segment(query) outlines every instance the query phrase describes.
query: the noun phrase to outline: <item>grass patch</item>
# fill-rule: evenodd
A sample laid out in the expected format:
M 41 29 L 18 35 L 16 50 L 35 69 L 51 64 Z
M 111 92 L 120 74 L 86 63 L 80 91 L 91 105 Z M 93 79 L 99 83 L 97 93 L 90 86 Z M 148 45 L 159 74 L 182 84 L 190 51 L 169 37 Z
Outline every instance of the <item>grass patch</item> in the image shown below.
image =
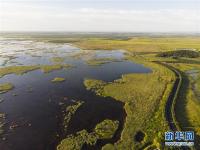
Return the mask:
M 149 66 L 153 69 L 153 73 L 143 74 L 127 74 L 122 76 L 122 78 L 110 83 L 111 82 L 107 83 L 103 81 L 91 79 L 85 79 L 84 83 L 87 89 L 94 91 L 99 95 L 107 97 L 107 96 L 112 97 L 116 99 L 125 103 L 125 110 L 127 114 L 126 120 L 124 128 L 122 132 L 121 140 L 114 144 L 113 147 L 117 149 L 128 149 L 131 147 L 134 149 L 138 149 L 143 148 L 148 143 L 154 143 L 154 141 L 158 141 L 156 143 L 157 148 L 161 148 L 163 147 L 162 143 L 164 135 L 163 136 L 164 132 L 168 130 L 168 125 L 166 121 L 164 115 L 165 105 L 169 92 L 170 94 L 175 77 L 173 72 L 162 66 L 149 62 L 145 62 L 139 58 L 135 58 L 131 57 L 130 60 L 141 62 L 147 66 Z M 135 136 L 139 130 L 145 131 L 146 136 L 144 142 L 140 143 L 135 142 L 134 139 Z
M 200 93 L 200 72 L 199 74 L 196 81 L 196 86 L 199 93 Z
M 190 49 L 200 49 L 200 38 L 198 37 L 131 37 L 127 40 L 120 40 L 109 38 L 111 39 L 105 38 L 86 38 L 76 42 L 73 42 L 73 44 L 83 49 L 90 50 L 111 50 L 122 49 L 135 52 L 153 52 L 170 51 L 172 50 L 185 48 Z
M 9 91 L 13 89 L 15 87 L 10 83 L 2 83 L 4 84 L 0 84 L 0 93 L 4 93 Z
M 96 125 L 96 126 L 94 130 L 95 133 L 97 134 L 98 138 L 103 139 L 108 139 L 112 138 L 114 134 L 118 127 L 119 123 L 118 121 L 114 121 L 110 120 L 106 119 L 108 120 L 105 120 L 102 122 Z
M 99 59 L 95 59 L 87 60 L 86 63 L 91 66 L 99 66 L 107 63 L 119 61 L 119 60 L 112 58 L 97 58 Z
M 39 69 L 39 66 L 10 66 L 8 67 L 0 68 L 0 77 L 1 77 L 8 74 L 13 74 L 20 75 L 28 72 L 34 70 Z
M 177 118 L 182 128 L 185 130 L 191 129 L 195 131 L 198 136 L 200 136 L 200 100 L 199 93 L 200 91 L 198 87 L 199 86 L 200 66 L 199 64 L 185 64 L 179 63 L 181 64 L 173 64 L 173 66 L 179 68 L 182 72 L 183 70 L 183 85 L 181 89 L 181 93 L 183 93 L 178 98 L 179 104 L 175 107 L 177 107 L 176 112 Z
M 50 81 L 55 83 L 56 82 L 64 82 L 65 80 L 65 78 L 57 77 L 56 77 L 52 80 Z
M 58 64 L 54 65 L 44 65 L 40 66 L 40 68 L 44 73 L 48 73 L 54 71 L 55 70 L 59 70 L 65 68 L 70 68 L 73 66 L 66 64 L 62 65 Z
M 48 42 L 53 43 L 62 43 L 60 44 L 67 43 L 72 43 L 80 41 L 80 39 L 76 38 L 64 38 L 60 39 L 53 39 L 48 41 Z
M 30 66 L 12 66 L 1 68 L 0 69 L 0 77 L 3 77 L 5 75 L 12 74 L 21 75 L 30 71 L 37 70 L 37 69 L 41 69 L 44 73 L 48 73 L 53 71 L 55 70 L 59 70 L 65 68 L 71 68 L 72 66 L 68 64 L 57 64 L 53 65 L 44 65 L 38 66 L 40 65 Z
M 90 134 L 85 130 L 81 130 L 83 131 L 78 132 L 74 135 L 71 135 L 66 138 L 63 140 L 61 142 L 57 147 L 57 150 L 81 150 L 82 146 L 86 143 L 90 144 L 91 145 L 95 145 L 97 140 L 96 137 L 91 134 Z
M 93 132 L 89 133 L 85 130 L 80 131 L 75 134 L 76 135 L 70 135 L 66 138 L 62 140 L 60 144 L 57 146 L 57 150 L 81 150 L 82 146 L 85 144 L 91 145 L 95 145 L 98 139 L 108 139 L 112 138 L 118 127 L 119 122 L 118 121 L 114 121 L 106 119 L 98 124 L 96 126 Z
M 81 101 L 77 101 L 76 103 L 67 107 L 64 114 L 64 118 L 63 123 L 64 131 L 66 132 L 69 122 L 71 119 L 71 118 L 82 104 L 85 102 Z
M 56 63 L 60 63 L 64 62 L 65 59 L 62 57 L 54 57 L 50 59 L 52 62 Z
M 103 88 L 106 84 L 107 83 L 101 80 L 89 79 L 85 79 L 84 82 L 84 84 L 87 90 L 92 90 L 90 91 L 96 92 L 97 95 L 101 95 Z

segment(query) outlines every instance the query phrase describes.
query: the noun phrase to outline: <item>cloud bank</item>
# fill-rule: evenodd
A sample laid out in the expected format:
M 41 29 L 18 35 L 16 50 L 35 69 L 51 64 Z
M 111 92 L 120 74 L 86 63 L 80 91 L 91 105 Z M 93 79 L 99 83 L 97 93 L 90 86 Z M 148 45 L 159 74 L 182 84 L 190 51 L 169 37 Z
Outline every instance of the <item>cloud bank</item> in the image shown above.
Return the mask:
M 1 6 L 0 25 L 0 30 L 3 31 L 63 31 L 97 31 L 134 32 L 200 32 L 200 15 L 198 10 L 192 9 L 152 9 L 148 10 L 142 9 L 117 9 L 87 8 L 69 8 L 49 7 L 34 5 L 24 5 L 21 3 L 9 3 Z

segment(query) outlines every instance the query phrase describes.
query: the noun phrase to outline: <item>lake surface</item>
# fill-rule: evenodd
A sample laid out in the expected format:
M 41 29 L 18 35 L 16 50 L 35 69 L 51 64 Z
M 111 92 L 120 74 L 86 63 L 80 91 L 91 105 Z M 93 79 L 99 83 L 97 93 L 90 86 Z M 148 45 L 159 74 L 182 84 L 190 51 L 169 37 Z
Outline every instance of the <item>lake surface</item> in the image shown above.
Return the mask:
M 100 79 L 106 81 L 112 81 L 121 77 L 122 74 L 131 73 L 148 73 L 152 71 L 142 65 L 124 60 L 124 52 L 119 50 L 111 51 L 82 51 L 79 49 L 68 44 L 58 44 L 32 41 L 20 40 L 0 39 L 0 67 L 19 65 L 54 64 L 50 59 L 54 57 L 63 57 L 64 59 L 63 63 L 70 64 L 74 66 L 73 68 L 54 71 L 46 74 L 39 70 L 32 71 L 22 75 L 17 75 L 11 74 L 0 78 L 0 83 L 11 82 L 15 87 L 14 89 L 6 93 L 0 95 L 5 100 L 0 105 L 0 112 L 6 113 L 6 120 L 5 131 L 0 140 L 0 150 L 54 150 L 59 141 L 69 134 L 73 134 L 80 130 L 85 129 L 90 132 L 94 128 L 96 124 L 106 119 L 119 120 L 120 124 L 119 128 L 113 138 L 109 140 L 98 141 L 96 146 L 92 147 L 89 147 L 85 145 L 83 149 L 100 149 L 105 143 L 113 143 L 119 140 L 126 114 L 123 108 L 123 103 L 122 103 L 111 98 L 106 98 L 95 95 L 93 92 L 87 91 L 83 84 L 84 78 L 89 78 Z M 85 102 L 76 112 L 70 121 L 67 133 L 62 133 L 62 113 L 65 108 L 78 100 L 80 100 Z M 107 63 L 99 66 L 91 66 L 86 63 L 86 61 L 96 58 L 113 58 L 119 60 L 114 62 Z M 66 78 L 66 81 L 61 83 L 52 83 L 51 80 L 56 77 L 62 77 Z M 13 129 L 9 127 L 17 123 L 17 127 Z M 61 101 L 65 105 L 60 105 Z

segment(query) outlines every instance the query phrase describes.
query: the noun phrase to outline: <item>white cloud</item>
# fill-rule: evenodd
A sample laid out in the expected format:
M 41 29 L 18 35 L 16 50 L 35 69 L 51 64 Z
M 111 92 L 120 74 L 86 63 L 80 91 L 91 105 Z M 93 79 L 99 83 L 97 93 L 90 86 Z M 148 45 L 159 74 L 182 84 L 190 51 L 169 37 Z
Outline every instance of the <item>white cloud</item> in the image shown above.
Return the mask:
M 199 13 L 197 10 L 187 9 L 179 9 L 177 10 L 173 9 L 145 10 L 107 9 L 82 8 L 78 9 L 64 9 L 44 7 L 39 7 L 27 5 L 17 4 L 7 4 L 4 6 L 2 6 L 0 20 L 0 30 L 28 30 L 63 31 L 117 31 L 148 32 L 152 32 L 156 31 L 161 32 L 199 32 L 200 26 L 200 22 Z

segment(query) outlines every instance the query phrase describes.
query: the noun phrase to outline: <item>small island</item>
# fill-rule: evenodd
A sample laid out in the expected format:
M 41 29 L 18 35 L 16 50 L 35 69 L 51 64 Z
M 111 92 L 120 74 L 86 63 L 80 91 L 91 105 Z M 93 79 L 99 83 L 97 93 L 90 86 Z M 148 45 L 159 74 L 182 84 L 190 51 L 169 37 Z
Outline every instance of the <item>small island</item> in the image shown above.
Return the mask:
M 64 82 L 66 80 L 64 79 L 66 78 L 56 77 L 52 80 L 51 81 L 55 83 L 56 82 Z
M 15 87 L 10 83 L 3 83 L 1 84 L 0 85 L 0 93 L 3 93 L 8 92 L 8 91 L 13 89 Z

